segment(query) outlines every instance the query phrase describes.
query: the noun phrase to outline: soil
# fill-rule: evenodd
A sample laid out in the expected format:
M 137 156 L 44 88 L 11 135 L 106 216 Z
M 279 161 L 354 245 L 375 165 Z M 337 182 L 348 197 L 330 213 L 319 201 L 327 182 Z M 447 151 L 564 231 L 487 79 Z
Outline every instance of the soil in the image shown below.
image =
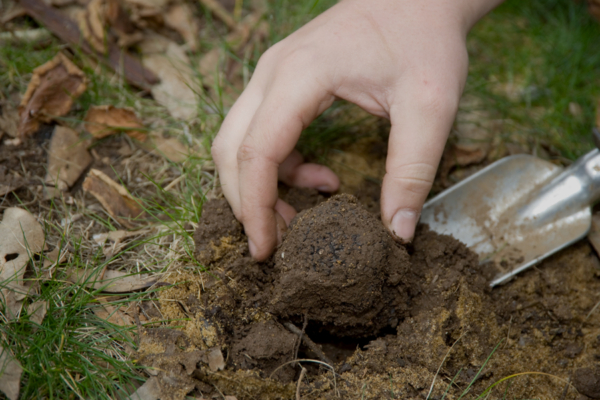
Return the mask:
M 477 256 L 459 242 L 419 226 L 414 241 L 406 246 L 391 241 L 378 218 L 366 209 L 379 202 L 371 194 L 360 196 L 370 200 L 366 207 L 355 197 L 344 194 L 327 198 L 312 191 L 282 188 L 280 197 L 292 201 L 290 193 L 296 193 L 297 203 L 292 202 L 299 212 L 272 258 L 261 264 L 250 259 L 245 236 L 224 199 L 207 201 L 195 236 L 197 254 L 208 270 L 197 274 L 171 277 L 172 283 L 180 283 L 159 293 L 163 316 L 174 320 L 191 343 L 182 352 L 221 348 L 227 361 L 224 371 L 214 372 L 198 361 L 195 372 L 180 381 L 194 395 L 206 398 L 222 394 L 244 399 L 295 399 L 326 399 L 443 399 L 476 398 L 494 383 L 507 378 L 492 390 L 492 398 L 586 399 L 600 397 L 600 311 L 594 307 L 600 299 L 600 261 L 584 240 L 532 269 L 506 285 L 492 290 L 487 286 L 497 271 L 492 264 L 479 265 Z M 154 352 L 140 345 L 140 364 L 150 366 Z M 298 330 L 313 343 L 313 347 L 299 337 Z M 178 300 L 183 306 L 166 308 Z M 186 317 L 189 321 L 181 328 L 181 319 Z M 328 359 L 335 373 L 322 361 Z M 302 367 L 307 370 L 299 383 Z

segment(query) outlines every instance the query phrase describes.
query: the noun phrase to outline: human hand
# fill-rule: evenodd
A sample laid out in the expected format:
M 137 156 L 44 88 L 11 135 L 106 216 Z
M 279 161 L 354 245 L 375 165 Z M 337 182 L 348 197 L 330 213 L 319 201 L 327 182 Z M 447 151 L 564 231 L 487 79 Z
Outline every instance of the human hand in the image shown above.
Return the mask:
M 468 59 L 465 42 L 467 32 L 478 19 L 498 4 L 500 0 L 413 1 L 391 0 L 346 0 L 339 3 L 269 49 L 261 58 L 247 87 L 230 111 L 213 143 L 212 152 L 220 177 L 223 191 L 237 219 L 243 223 L 253 258 L 263 260 L 271 254 L 282 232 L 295 214 L 295 210 L 277 197 L 277 179 L 293 186 L 310 187 L 331 193 L 339 188 L 339 181 L 333 172 L 324 166 L 303 163 L 301 156 L 294 148 L 303 129 L 338 98 L 350 101 L 372 114 L 390 119 L 392 125 L 381 200 L 382 222 L 397 240 L 408 241 L 412 239 L 422 206 L 430 190 L 445 143 L 453 122 L 467 75 Z

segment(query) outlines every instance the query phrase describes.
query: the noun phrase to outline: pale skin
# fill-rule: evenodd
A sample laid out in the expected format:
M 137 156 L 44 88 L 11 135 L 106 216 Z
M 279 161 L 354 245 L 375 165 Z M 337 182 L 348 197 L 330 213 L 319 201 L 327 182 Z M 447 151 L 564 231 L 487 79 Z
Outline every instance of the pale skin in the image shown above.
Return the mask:
M 335 192 L 339 187 L 338 177 L 327 167 L 303 162 L 301 155 L 294 149 L 302 130 L 337 99 L 343 99 L 356 104 L 371 114 L 389 119 L 391 124 L 386 170 L 382 185 L 381 208 L 382 222 L 397 241 L 412 241 L 421 209 L 431 188 L 444 146 L 451 128 L 466 79 L 468 66 L 466 36 L 472 26 L 502 0 L 344 0 L 269 49 L 261 58 L 249 83 L 226 117 L 212 147 L 212 152 L 220 177 L 222 190 L 238 220 L 243 223 L 252 256 L 258 260 L 265 260 L 281 240 L 281 234 L 297 212 L 278 197 L 277 180 L 292 186 L 315 188 L 324 192 Z

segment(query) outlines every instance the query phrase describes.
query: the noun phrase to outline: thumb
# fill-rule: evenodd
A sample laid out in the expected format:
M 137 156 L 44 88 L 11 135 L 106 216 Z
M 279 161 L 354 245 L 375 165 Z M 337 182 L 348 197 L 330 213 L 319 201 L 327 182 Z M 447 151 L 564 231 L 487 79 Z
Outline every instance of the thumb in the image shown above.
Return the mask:
M 389 142 L 389 148 L 386 163 L 386 173 L 383 180 L 381 201 L 382 221 L 396 240 L 403 242 L 409 242 L 413 239 L 416 225 L 420 216 L 422 207 L 430 191 L 444 147 L 456 113 L 459 94 L 453 97 L 433 95 L 423 99 L 422 95 L 415 97 L 392 108 L 390 115 L 392 125 Z

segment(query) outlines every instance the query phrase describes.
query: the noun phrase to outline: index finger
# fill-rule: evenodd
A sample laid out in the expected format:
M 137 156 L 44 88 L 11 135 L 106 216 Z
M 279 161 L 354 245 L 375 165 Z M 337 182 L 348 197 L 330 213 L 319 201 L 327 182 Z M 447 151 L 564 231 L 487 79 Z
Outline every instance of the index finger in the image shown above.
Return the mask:
M 277 187 L 278 167 L 293 150 L 303 129 L 317 116 L 332 104 L 334 97 L 322 89 L 315 82 L 307 83 L 296 78 L 276 80 L 259 107 L 251 123 L 247 133 L 238 151 L 239 191 L 243 224 L 248 237 L 251 254 L 256 260 L 264 260 L 269 256 L 277 244 L 277 227 L 275 206 L 278 198 Z

